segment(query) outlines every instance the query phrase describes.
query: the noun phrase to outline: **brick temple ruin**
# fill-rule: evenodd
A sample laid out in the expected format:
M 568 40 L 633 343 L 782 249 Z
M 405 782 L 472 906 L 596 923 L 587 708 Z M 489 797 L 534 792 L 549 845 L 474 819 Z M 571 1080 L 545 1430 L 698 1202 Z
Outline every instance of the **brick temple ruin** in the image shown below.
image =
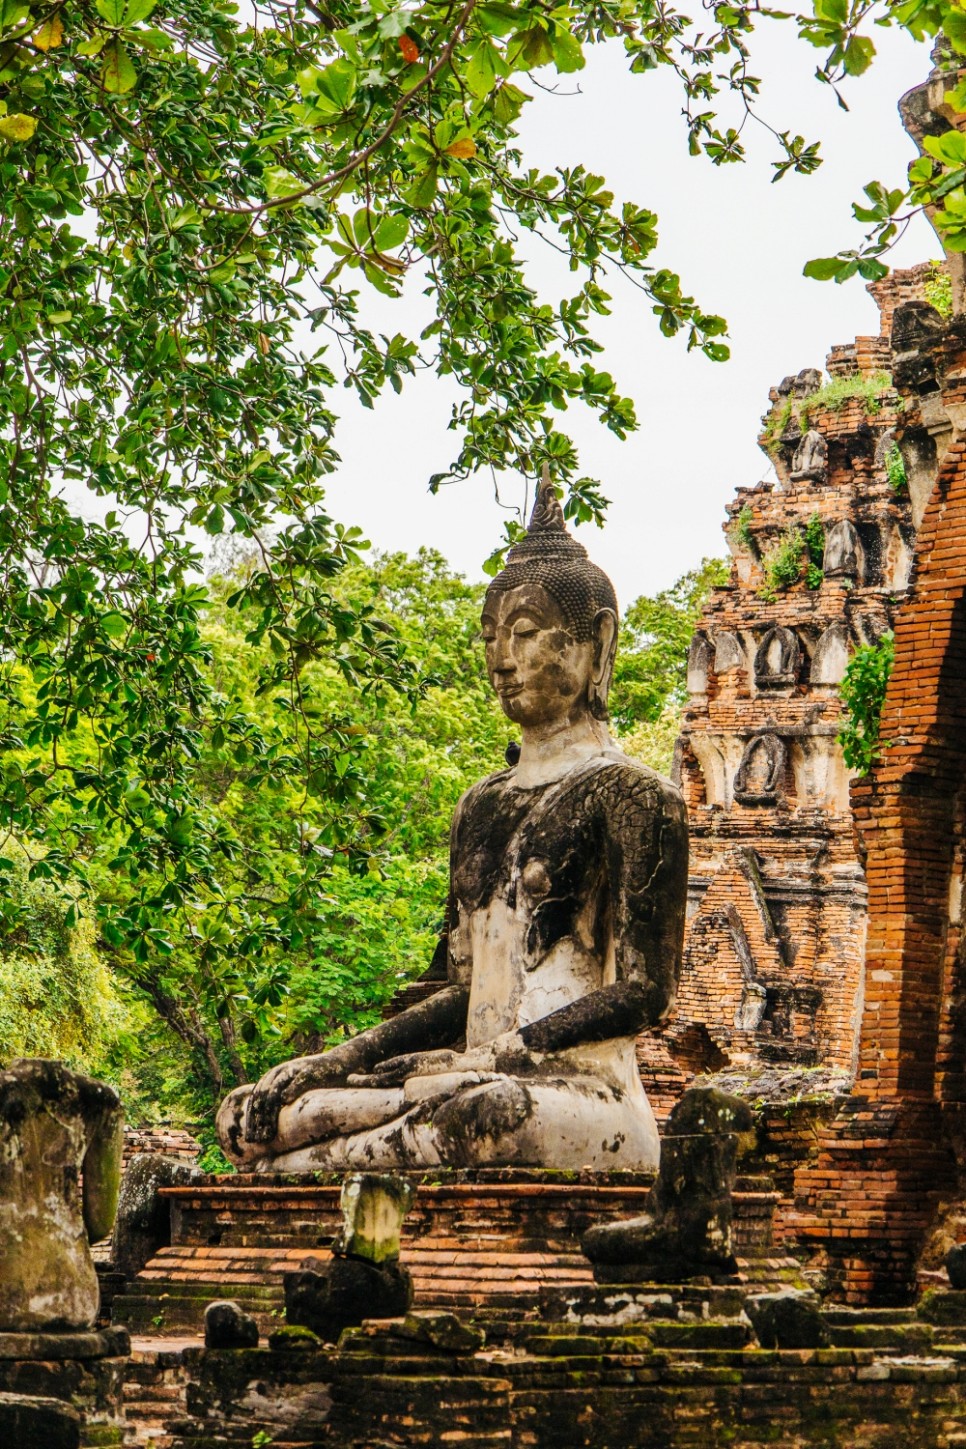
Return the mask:
M 854 1071 L 865 938 L 866 886 L 854 836 L 849 777 L 838 736 L 843 718 L 839 691 L 850 653 L 891 630 L 910 578 L 916 509 L 908 487 L 889 482 L 901 401 L 890 380 L 890 334 L 896 305 L 923 296 L 934 270 L 922 265 L 869 287 L 880 308 L 880 333 L 831 350 L 826 366 L 833 387 L 812 367 L 774 387 L 760 440 L 777 478 L 737 492 L 724 530 L 733 563 L 728 584 L 713 591 L 695 634 L 688 661 L 688 701 L 674 765 L 688 806 L 690 830 L 689 917 L 684 964 L 674 1017 L 665 1032 L 641 1045 L 645 1079 L 665 1105 L 697 1073 L 743 1073 L 752 1095 L 761 1095 L 783 1068 L 789 1090 L 801 1091 L 800 1069 L 825 1068 L 825 1085 L 846 1085 Z M 776 581 L 783 554 L 788 574 Z

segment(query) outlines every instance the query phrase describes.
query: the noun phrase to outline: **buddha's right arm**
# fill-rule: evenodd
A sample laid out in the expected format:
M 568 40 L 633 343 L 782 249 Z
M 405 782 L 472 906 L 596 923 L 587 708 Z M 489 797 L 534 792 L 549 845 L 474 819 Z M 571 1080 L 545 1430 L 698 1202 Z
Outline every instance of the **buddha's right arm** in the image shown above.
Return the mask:
M 449 1046 L 465 1031 L 469 993 L 465 987 L 453 984 L 445 987 L 428 998 L 324 1053 L 293 1060 L 271 1070 L 255 1086 L 247 1106 L 245 1137 L 250 1142 L 272 1142 L 277 1134 L 279 1113 L 282 1108 L 313 1089 L 344 1084 L 349 1075 L 369 1072 L 378 1062 L 407 1053 Z

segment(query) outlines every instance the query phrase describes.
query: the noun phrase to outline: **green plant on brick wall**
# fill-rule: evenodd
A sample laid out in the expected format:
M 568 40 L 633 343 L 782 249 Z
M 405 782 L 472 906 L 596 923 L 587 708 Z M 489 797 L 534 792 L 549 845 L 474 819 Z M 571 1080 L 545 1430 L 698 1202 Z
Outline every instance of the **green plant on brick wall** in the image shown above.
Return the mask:
M 752 525 L 754 518 L 754 513 L 752 508 L 749 504 L 745 504 L 740 511 L 735 521 L 735 533 L 742 544 L 751 551 L 754 547 L 754 537 L 752 533 Z
M 825 542 L 825 529 L 819 514 L 813 512 L 806 524 L 804 534 L 808 558 L 806 573 L 807 588 L 814 590 L 820 587 L 824 578 L 823 565 Z
M 873 415 L 880 410 L 882 394 L 892 389 L 892 379 L 889 373 L 881 371 L 867 375 L 855 374 L 833 377 L 820 388 L 800 400 L 795 410 L 804 432 L 809 426 L 812 415 L 819 411 L 838 411 L 853 399 L 858 398 L 864 402 L 866 412 Z
M 930 271 L 924 283 L 925 300 L 945 318 L 951 316 L 953 311 L 951 280 L 944 263 L 938 260 L 934 260 L 929 263 Z
M 765 585 L 758 593 L 764 601 L 773 601 L 778 592 L 788 588 L 798 581 L 801 575 L 803 556 L 806 550 L 806 538 L 800 528 L 793 527 L 786 530 L 763 558 L 763 567 L 765 575 Z
M 883 394 L 893 387 L 891 375 L 883 370 L 868 375 L 856 374 L 832 377 L 815 391 L 799 399 L 785 398 L 780 405 L 776 404 L 765 423 L 762 439 L 764 450 L 772 455 L 778 450 L 783 436 L 793 419 L 804 433 L 810 427 L 813 414 L 820 411 L 838 411 L 854 398 L 861 398 L 867 413 L 873 415 L 879 411 Z
M 897 445 L 893 442 L 889 446 L 885 454 L 884 464 L 887 479 L 894 493 L 900 494 L 907 483 L 907 475 L 902 455 Z
M 779 406 L 777 403 L 765 421 L 762 444 L 766 452 L 772 454 L 778 449 L 781 439 L 793 416 L 793 402 L 791 397 L 786 397 Z
M 877 644 L 863 646 L 858 649 L 847 666 L 840 690 L 840 695 L 844 708 L 844 719 L 838 736 L 847 766 L 857 769 L 860 776 L 867 774 L 888 742 L 880 742 L 881 715 L 887 686 L 894 662 L 894 635 L 888 630 Z

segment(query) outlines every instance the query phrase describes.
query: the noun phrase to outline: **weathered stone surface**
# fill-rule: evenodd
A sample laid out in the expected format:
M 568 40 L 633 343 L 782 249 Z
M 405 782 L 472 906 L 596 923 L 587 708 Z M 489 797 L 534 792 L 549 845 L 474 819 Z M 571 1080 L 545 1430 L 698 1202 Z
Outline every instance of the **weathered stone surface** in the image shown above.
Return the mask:
M 863 581 L 865 560 L 864 551 L 857 530 L 849 520 L 840 520 L 827 530 L 823 560 L 823 572 L 829 577 L 843 577 L 858 583 Z
M 696 1088 L 686 1092 L 670 1116 L 663 1141 L 661 1167 L 653 1193 L 650 1213 L 635 1219 L 593 1227 L 583 1237 L 582 1248 L 594 1265 L 595 1277 L 602 1282 L 641 1281 L 649 1277 L 655 1281 L 672 1282 L 704 1272 L 729 1274 L 737 1269 L 732 1247 L 732 1195 L 736 1174 L 739 1139 L 754 1127 L 748 1103 L 710 1088 Z
M 767 1349 L 808 1349 L 824 1347 L 830 1342 L 830 1334 L 821 1314 L 820 1302 L 815 1294 L 789 1288 L 779 1292 L 749 1297 L 745 1303 L 745 1309 L 761 1347 Z
M 308 1328 L 328 1342 L 336 1342 L 344 1328 L 360 1325 L 365 1319 L 402 1317 L 412 1304 L 413 1291 L 411 1274 L 397 1263 L 389 1262 L 377 1266 L 357 1258 L 334 1258 L 331 1262 L 289 1273 L 284 1278 L 286 1317 L 289 1324 Z
M 98 1288 L 89 1245 L 109 1234 L 117 1205 L 124 1122 L 117 1094 L 106 1085 L 71 1072 L 60 1063 L 42 1060 L 21 1060 L 0 1074 L 0 1330 L 84 1329 L 94 1323 L 98 1305 Z
M 257 1347 L 259 1339 L 259 1332 L 256 1320 L 240 1308 L 238 1304 L 230 1300 L 217 1300 L 206 1307 L 204 1319 L 206 1347 L 213 1349 L 240 1349 Z
M 959 1243 L 952 1246 L 946 1255 L 945 1264 L 951 1287 L 955 1290 L 966 1290 L 966 1243 Z
M 82 1416 L 76 1409 L 55 1399 L 23 1396 L 0 1393 L 0 1438 L 13 1449 L 72 1449 L 78 1449 L 81 1444 Z
M 395 1330 L 399 1337 L 430 1344 L 442 1350 L 459 1354 L 478 1352 L 485 1344 L 485 1333 L 483 1329 L 450 1313 L 435 1311 L 421 1311 L 407 1314 L 403 1323 Z
M 340 1203 L 344 1225 L 332 1246 L 336 1256 L 357 1257 L 377 1266 L 383 1263 L 398 1260 L 400 1253 L 400 1238 L 404 1219 L 414 1200 L 414 1188 L 408 1180 L 397 1175 L 385 1174 L 354 1174 L 347 1179 L 342 1188 Z
M 159 1188 L 184 1185 L 192 1181 L 197 1172 L 191 1163 L 168 1156 L 145 1153 L 139 1153 L 131 1159 L 123 1178 L 115 1226 L 112 1256 L 115 1268 L 133 1278 L 160 1248 L 171 1242 L 170 1207 L 159 1195 Z
M 612 585 L 568 532 L 549 476 L 540 484 L 530 527 L 487 592 L 481 623 L 489 678 L 507 716 L 522 732 L 519 760 L 467 791 L 457 808 L 451 839 L 451 890 L 447 970 L 450 986 L 421 1002 L 335 1050 L 277 1067 L 257 1084 L 233 1091 L 217 1115 L 221 1143 L 238 1164 L 274 1170 L 369 1169 L 504 1165 L 649 1170 L 658 1164 L 657 1128 L 636 1068 L 634 1038 L 643 1026 L 660 1022 L 670 1006 L 681 959 L 688 830 L 677 789 L 618 750 L 605 727 L 617 638 L 617 606 Z

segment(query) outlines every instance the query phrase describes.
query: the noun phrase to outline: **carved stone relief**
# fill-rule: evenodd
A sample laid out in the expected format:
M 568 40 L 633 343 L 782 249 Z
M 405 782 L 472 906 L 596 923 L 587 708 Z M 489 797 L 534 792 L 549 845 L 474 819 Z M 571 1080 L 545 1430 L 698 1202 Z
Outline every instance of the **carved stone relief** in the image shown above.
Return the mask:
M 813 685 L 836 685 L 840 683 L 844 675 L 849 659 L 849 640 L 847 628 L 842 622 L 836 622 L 829 626 L 820 636 L 813 655 L 811 667 L 811 681 Z
M 754 668 L 756 685 L 760 688 L 780 688 L 796 684 L 801 660 L 801 648 L 795 634 L 787 628 L 777 626 L 768 631 L 757 650 Z
M 742 646 L 737 636 L 727 631 L 720 631 L 715 638 L 714 670 L 716 674 L 722 674 L 745 663 L 745 658 Z
M 804 435 L 794 454 L 790 477 L 793 482 L 811 481 L 818 482 L 826 482 L 828 475 L 828 449 L 824 438 L 816 429 L 809 429 Z
M 786 754 L 784 745 L 777 735 L 767 733 L 750 740 L 746 746 L 735 777 L 733 790 L 735 801 L 749 805 L 772 804 L 776 802 L 782 790 L 785 768 Z
M 845 577 L 860 583 L 864 581 L 865 565 L 865 554 L 856 529 L 849 520 L 840 520 L 827 530 L 823 560 L 823 572 L 828 577 Z

